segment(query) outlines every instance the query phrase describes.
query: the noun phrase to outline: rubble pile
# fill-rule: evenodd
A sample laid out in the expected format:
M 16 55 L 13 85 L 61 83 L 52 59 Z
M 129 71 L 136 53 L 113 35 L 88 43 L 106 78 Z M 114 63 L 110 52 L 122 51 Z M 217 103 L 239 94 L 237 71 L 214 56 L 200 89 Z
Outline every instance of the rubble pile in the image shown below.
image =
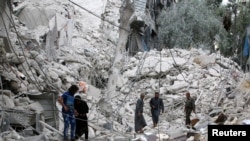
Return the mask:
M 67 0 L 46 1 L 20 0 L 13 8 L 13 21 L 7 15 L 5 20 L 11 21 L 10 32 L 6 38 L 10 39 L 10 44 L 5 43 L 5 39 L 0 38 L 0 48 L 9 46 L 11 51 L 1 51 L 0 61 L 1 87 L 0 92 L 1 110 L 0 117 L 1 129 L 0 140 L 61 140 L 63 123 L 61 116 L 61 107 L 56 102 L 57 96 L 67 89 L 73 83 L 84 80 L 88 85 L 87 93 L 79 95 L 88 103 L 90 109 L 89 118 L 89 138 L 93 140 L 155 140 L 174 140 L 180 138 L 191 140 L 206 140 L 207 124 L 249 124 L 250 112 L 248 108 L 250 96 L 249 90 L 250 86 L 249 75 L 242 72 L 239 66 L 229 58 L 222 57 L 219 52 L 210 54 L 203 50 L 194 48 L 189 50 L 177 49 L 162 49 L 162 51 L 152 50 L 145 52 L 139 52 L 132 56 L 126 56 L 119 80 L 115 91 L 107 91 L 107 83 L 114 56 L 114 51 L 118 37 L 117 29 L 97 18 L 93 19 L 81 9 L 72 6 Z M 98 1 L 88 1 L 89 6 L 94 8 L 98 14 L 103 16 L 110 21 L 118 22 L 117 17 L 122 2 L 96 0 Z M 135 104 L 141 93 L 145 93 L 144 115 L 147 123 L 144 134 L 134 134 L 134 116 Z M 165 106 L 165 112 L 160 115 L 160 122 L 158 128 L 152 128 L 149 100 L 154 96 L 154 91 L 159 91 Z M 195 129 L 187 129 L 184 124 L 184 114 L 183 109 L 186 91 L 190 92 L 192 97 L 196 98 L 197 115 L 192 114 Z M 31 19 L 27 17 L 36 17 L 36 19 Z
M 144 115 L 149 128 L 146 127 L 146 131 L 155 134 L 160 133 L 169 135 L 169 138 L 176 138 L 184 135 L 188 132 L 200 133 L 200 138 L 206 138 L 208 124 L 243 124 L 244 120 L 248 119 L 250 115 L 247 107 L 249 94 L 248 86 L 247 77 L 240 69 L 238 65 L 233 61 L 227 58 L 222 57 L 219 53 L 209 54 L 204 51 L 197 49 L 186 50 L 176 49 L 164 49 L 160 52 L 151 50 L 150 52 L 140 53 L 130 58 L 126 65 L 122 70 L 123 77 L 119 89 L 124 95 L 123 97 L 119 95 L 120 102 L 125 99 L 128 100 L 123 104 L 135 107 L 135 99 L 139 98 L 140 93 L 146 93 L 144 111 Z M 160 121 L 159 128 L 152 129 L 153 124 L 152 124 L 149 101 L 154 95 L 154 91 L 159 91 L 164 102 L 165 106 L 165 112 L 160 117 Z M 198 118 L 198 122 L 194 126 L 196 130 L 190 130 L 185 127 L 184 104 L 186 91 L 190 92 L 192 97 L 196 99 L 196 107 L 197 114 L 193 114 L 192 118 L 195 122 Z M 122 120 L 131 121 L 129 126 L 133 127 L 133 118 L 126 118 L 127 112 L 127 107 L 122 107 L 119 115 L 125 119 Z M 116 107 L 120 103 L 119 101 L 112 107 Z M 132 89 L 130 85 L 134 82 Z

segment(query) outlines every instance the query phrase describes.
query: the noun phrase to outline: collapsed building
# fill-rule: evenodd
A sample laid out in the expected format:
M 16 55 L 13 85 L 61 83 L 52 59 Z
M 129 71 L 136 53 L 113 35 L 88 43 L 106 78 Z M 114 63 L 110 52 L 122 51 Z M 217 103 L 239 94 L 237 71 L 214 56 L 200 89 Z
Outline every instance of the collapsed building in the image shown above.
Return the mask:
M 26 72 L 21 72 L 18 66 L 24 68 L 23 63 L 28 63 L 26 57 L 27 50 L 37 50 L 41 49 L 44 42 L 39 39 L 43 36 L 38 37 L 31 35 L 23 35 L 22 33 L 18 33 L 17 26 L 14 21 L 12 14 L 19 15 L 22 22 L 31 30 L 41 22 L 35 22 L 30 19 L 29 13 L 35 11 L 28 9 L 31 7 L 26 7 L 25 3 L 20 4 L 16 1 L 11 1 L 5 0 L 1 2 L 0 19 L 0 48 L 1 52 L 0 55 L 1 70 L 0 68 L 1 75 L 0 79 L 1 91 L 0 89 L 1 97 L 1 111 L 0 115 L 1 127 L 0 129 L 2 134 L 17 133 L 25 137 L 30 137 L 25 140 L 34 140 L 29 136 L 37 136 L 37 140 L 44 138 L 43 134 L 45 126 L 49 126 L 54 129 L 59 129 L 59 124 L 58 113 L 56 105 L 56 101 L 58 93 L 49 91 L 33 87 L 28 88 L 29 83 L 34 81 L 37 76 L 41 75 L 41 71 L 35 73 L 24 71 Z M 58 43 L 54 46 L 50 44 L 52 41 L 47 40 L 47 46 L 54 48 L 58 45 L 63 45 L 65 41 L 70 44 L 70 40 L 65 40 L 65 33 L 70 36 L 67 29 L 63 27 L 67 24 L 59 21 L 57 23 L 55 19 L 60 20 L 59 16 L 54 15 L 54 19 L 52 18 L 53 22 L 58 24 L 63 23 L 62 25 L 56 25 L 52 23 L 52 29 L 58 27 L 54 33 L 48 32 L 48 39 L 52 39 L 50 35 L 59 33 L 62 37 L 53 41 Z M 16 31 L 17 41 L 14 41 L 13 36 L 9 30 Z M 17 46 L 21 46 L 22 50 L 16 48 Z M 32 78 L 26 76 L 29 76 L 33 74 Z M 50 18 L 50 16 L 46 16 L 45 18 Z M 47 51 L 51 53 L 51 50 Z M 37 18 L 42 18 L 38 16 Z
M 175 1 L 171 0 L 138 0 L 133 2 L 133 13 L 129 20 L 130 26 L 130 33 L 127 41 L 126 48 L 126 49 L 130 55 L 134 55 L 135 54 L 139 51 L 148 51 L 152 49 L 156 49 L 160 51 L 161 45 L 158 40 L 157 35 L 157 29 L 156 20 L 160 12 L 165 8 L 169 7 L 175 3 Z
M 91 85 L 89 94 L 83 96 L 91 106 L 91 114 L 89 114 L 90 137 L 96 140 L 125 140 L 133 138 L 133 106 L 138 94 L 143 91 L 148 92 L 145 100 L 149 100 L 155 90 L 159 90 L 163 95 L 164 102 L 169 103 L 165 106 L 168 111 L 161 117 L 160 135 L 156 129 L 147 128 L 151 135 L 139 135 L 133 140 L 150 139 L 158 140 L 157 133 L 160 138 L 187 139 L 191 135 L 185 135 L 189 130 L 183 129 L 181 109 L 183 105 L 182 93 L 188 88 L 197 96 L 199 108 L 202 117 L 196 126 L 197 131 L 192 131 L 193 137 L 199 137 L 206 134 L 205 127 L 209 124 L 234 124 L 248 118 L 249 92 L 248 93 L 249 81 L 243 81 L 241 89 L 236 89 L 241 73 L 232 60 L 219 57 L 214 54 L 208 56 L 203 54 L 201 50 L 193 50 L 189 52 L 182 50 L 175 50 L 173 55 L 177 61 L 176 65 L 167 50 L 162 50 L 162 60 L 158 51 L 153 51 L 146 55 L 145 60 L 141 59 L 144 53 L 153 49 L 161 50 L 161 46 L 157 42 L 157 26 L 154 21 L 157 16 L 157 10 L 165 8 L 175 1 L 158 0 L 156 5 L 153 0 L 139 0 L 132 4 L 134 9 L 130 22 L 131 33 L 127 41 L 127 52 L 134 56 L 129 57 L 127 64 L 123 66 L 121 82 L 109 103 L 102 103 L 104 93 Z M 0 54 L 1 94 L 0 98 L 1 104 L 1 133 L 0 139 L 5 138 L 16 140 L 58 140 L 63 133 L 59 131 L 61 122 L 60 113 L 56 104 L 56 97 L 72 83 L 79 79 L 90 80 L 89 76 L 93 76 L 97 71 L 107 78 L 112 59 L 108 57 L 112 49 L 107 47 L 107 52 L 93 49 L 88 46 L 82 50 L 77 47 L 78 53 L 71 53 L 73 30 L 72 20 L 73 12 L 64 8 L 55 10 L 47 5 L 48 10 L 40 7 L 33 7 L 24 1 L 23 3 L 16 2 L 12 4 L 6 0 L 0 5 L 5 7 L 1 12 L 0 25 L 1 29 Z M 96 35 L 84 37 L 89 43 L 95 39 L 99 42 L 102 49 L 111 45 L 103 41 L 101 36 Z M 145 104 L 145 115 L 147 122 L 151 124 L 151 118 L 149 112 L 149 106 Z M 133 91 L 127 87 L 135 83 Z M 143 68 L 140 73 L 136 73 L 139 67 Z M 146 62 L 138 66 L 142 60 Z M 11 14 L 16 15 L 10 20 Z M 159 79 L 159 72 L 163 73 Z M 183 74 L 188 81 L 182 78 Z M 14 26 L 18 28 L 16 32 Z M 182 72 L 177 71 L 182 68 Z M 95 76 L 95 81 L 99 81 Z M 93 59 L 93 62 L 87 61 Z

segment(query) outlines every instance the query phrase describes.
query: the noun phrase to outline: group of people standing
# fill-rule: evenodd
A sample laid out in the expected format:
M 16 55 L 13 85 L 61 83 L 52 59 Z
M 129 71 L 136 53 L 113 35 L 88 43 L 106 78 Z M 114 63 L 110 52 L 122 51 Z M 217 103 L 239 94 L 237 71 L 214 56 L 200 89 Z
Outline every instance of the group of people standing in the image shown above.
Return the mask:
M 69 139 L 69 137 L 68 132 L 70 128 L 70 141 L 74 141 L 78 139 L 84 134 L 85 134 L 85 140 L 88 140 L 88 121 L 87 114 L 89 110 L 89 108 L 87 104 L 84 100 L 83 101 L 79 95 L 74 95 L 79 92 L 85 92 L 83 91 L 79 91 L 79 87 L 76 85 L 71 85 L 69 89 L 60 96 L 59 95 L 58 101 L 62 106 L 62 116 L 64 121 L 64 125 L 63 134 L 64 141 L 68 141 Z
M 143 133 L 143 128 L 148 125 L 147 124 L 143 115 L 143 111 L 144 103 L 145 94 L 143 92 L 140 97 L 137 101 L 135 111 L 135 132 L 139 133 Z M 153 123 L 153 127 L 156 127 L 158 123 L 159 119 L 159 116 L 161 112 L 164 113 L 164 106 L 163 101 L 160 97 L 159 99 L 159 92 L 155 92 L 155 96 L 152 98 L 151 99 L 149 103 L 151 108 L 152 119 Z
M 64 141 L 68 141 L 69 139 L 68 132 L 70 128 L 70 141 L 74 141 L 78 139 L 84 134 L 85 134 L 85 140 L 88 140 L 88 122 L 87 113 L 89 112 L 89 108 L 86 102 L 78 95 L 74 95 L 79 92 L 79 88 L 77 85 L 71 85 L 69 89 L 60 96 L 59 95 L 58 101 L 62 106 L 62 115 L 64 122 L 64 128 L 63 133 L 64 137 Z M 134 128 L 137 133 L 143 133 L 143 128 L 148 125 L 147 124 L 143 115 L 143 111 L 145 94 L 143 93 L 142 93 L 137 101 L 135 111 L 135 128 Z M 150 99 L 149 104 L 151 108 L 151 112 L 153 124 L 153 127 L 157 127 L 160 113 L 164 113 L 164 104 L 162 98 L 159 98 L 159 92 L 155 92 L 155 93 L 154 97 Z M 189 126 L 190 124 L 190 116 L 192 111 L 195 112 L 195 107 L 194 100 L 190 97 L 190 93 L 188 91 L 186 94 L 186 98 L 184 111 L 186 116 L 186 125 Z M 85 89 L 80 91 L 80 92 L 84 92 L 87 90 Z
M 135 111 L 135 132 L 138 133 L 143 133 L 143 128 L 148 125 L 147 124 L 143 115 L 143 111 L 145 94 L 143 93 L 142 93 L 137 101 Z M 161 112 L 164 113 L 164 106 L 162 98 L 159 98 L 159 92 L 155 92 L 155 96 L 154 97 L 150 99 L 149 103 L 151 108 L 151 112 L 153 124 L 153 127 L 156 127 L 158 123 L 159 119 L 159 116 Z M 186 99 L 184 109 L 186 121 L 185 122 L 186 125 L 189 129 L 191 122 L 190 118 L 192 110 L 195 114 L 195 106 L 194 99 L 192 99 L 189 92 L 186 92 Z

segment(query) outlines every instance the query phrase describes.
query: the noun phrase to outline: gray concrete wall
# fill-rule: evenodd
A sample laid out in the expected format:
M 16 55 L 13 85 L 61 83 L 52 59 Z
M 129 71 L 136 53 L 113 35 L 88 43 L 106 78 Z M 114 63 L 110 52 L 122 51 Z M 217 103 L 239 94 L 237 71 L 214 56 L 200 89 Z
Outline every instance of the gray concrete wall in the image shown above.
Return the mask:
M 8 40 L 7 39 L 7 33 L 8 31 L 9 33 L 10 21 L 11 7 L 10 7 L 12 2 L 7 0 L 0 0 L 0 39 L 1 37 L 4 43 L 4 47 L 3 45 L 5 51 L 7 52 L 11 52 L 11 51 Z M 7 29 L 7 32 L 6 31 Z
M 7 37 L 6 32 L 5 25 L 8 31 L 9 30 L 9 26 L 10 22 L 8 21 L 10 21 L 8 17 L 9 15 L 10 17 L 10 8 L 8 6 L 7 1 L 9 0 L 0 0 L 0 37 Z

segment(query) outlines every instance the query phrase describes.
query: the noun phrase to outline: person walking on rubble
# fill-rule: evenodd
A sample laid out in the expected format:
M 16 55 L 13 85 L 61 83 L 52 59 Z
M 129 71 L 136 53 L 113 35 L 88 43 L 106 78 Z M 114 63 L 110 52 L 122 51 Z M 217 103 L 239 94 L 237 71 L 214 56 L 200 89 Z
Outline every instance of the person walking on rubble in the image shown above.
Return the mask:
M 163 101 L 160 97 L 159 99 L 159 92 L 155 92 L 155 97 L 152 98 L 149 103 L 150 103 L 152 117 L 153 123 L 154 124 L 153 127 L 156 127 L 158 123 L 160 112 L 162 111 L 163 114 L 164 112 L 164 106 Z
M 89 112 L 89 108 L 86 102 L 83 100 L 81 98 L 78 94 L 76 97 L 75 95 L 75 108 L 78 114 L 76 117 L 76 129 L 75 133 L 76 139 L 79 139 L 83 134 L 84 132 L 85 136 L 85 140 L 88 140 L 88 122 L 87 113 Z
M 62 106 L 62 114 L 64 122 L 64 129 L 63 131 L 64 141 L 68 141 L 68 135 L 69 125 L 70 127 L 70 135 L 71 141 L 74 141 L 75 139 L 75 126 L 76 128 L 75 113 L 77 116 L 77 113 L 75 109 L 74 108 L 74 96 L 75 94 L 78 90 L 79 89 L 77 85 L 71 85 L 69 89 L 60 96 L 59 95 L 58 101 Z
M 192 99 L 189 92 L 186 92 L 186 98 L 184 110 L 186 116 L 186 120 L 185 123 L 188 129 L 189 127 L 190 129 L 191 119 L 190 121 L 191 112 L 194 111 L 192 112 L 196 113 L 195 108 L 195 102 L 193 98 Z
M 147 125 L 144 117 L 143 114 L 144 100 L 143 102 L 145 95 L 143 92 L 140 96 L 141 97 L 137 100 L 135 112 L 135 132 L 138 133 L 143 133 L 143 128 Z

